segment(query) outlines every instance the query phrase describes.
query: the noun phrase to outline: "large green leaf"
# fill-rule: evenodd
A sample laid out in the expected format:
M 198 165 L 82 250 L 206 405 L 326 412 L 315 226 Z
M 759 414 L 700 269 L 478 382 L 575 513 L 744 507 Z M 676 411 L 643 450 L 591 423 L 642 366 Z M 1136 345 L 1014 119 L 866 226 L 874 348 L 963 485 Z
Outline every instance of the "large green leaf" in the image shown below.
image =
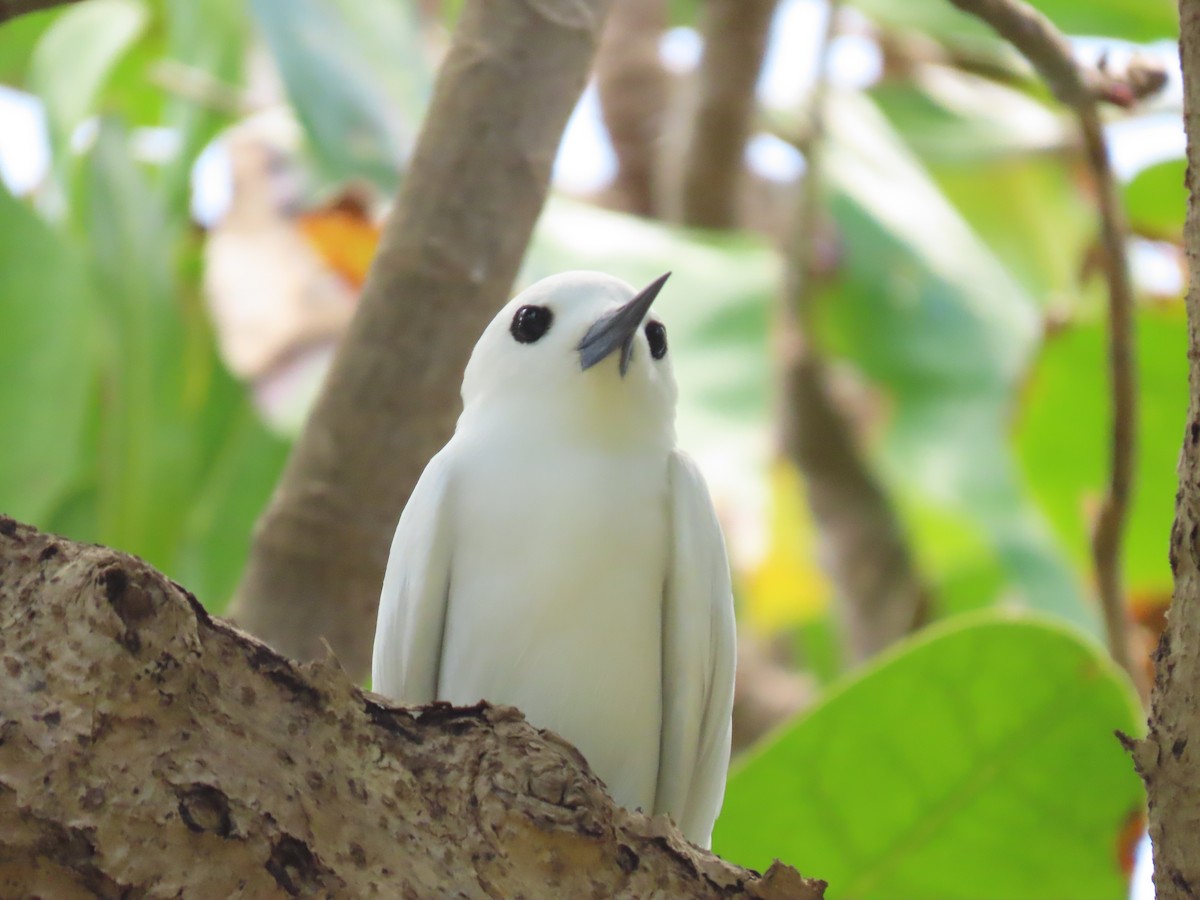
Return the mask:
M 6 424 L 0 447 L 0 507 L 5 513 L 40 524 L 62 497 L 81 462 L 85 407 L 94 375 L 94 356 L 90 335 L 94 325 L 92 288 L 82 259 L 72 246 L 50 231 L 28 207 L 12 198 L 0 182 L 0 420 Z
M 1102 322 L 1072 325 L 1047 341 L 1024 394 L 1018 431 L 1018 447 L 1025 474 L 1050 520 L 1081 568 L 1090 569 L 1090 526 L 1104 491 L 1108 472 L 1109 418 L 1107 383 L 1107 336 Z M 1136 320 L 1139 385 L 1138 448 L 1131 513 L 1125 535 L 1125 571 L 1128 587 L 1136 594 L 1169 598 L 1172 581 L 1167 554 L 1177 484 L 1176 466 L 1184 434 L 1188 397 L 1187 324 L 1182 304 L 1139 309 Z
M 1049 17 L 1060 30 L 1069 35 L 1090 35 L 1109 36 L 1128 41 L 1143 42 L 1177 38 L 1179 31 L 1177 6 L 1172 0 L 1090 0 L 1086 4 L 1074 0 L 1030 0 L 1031 4 Z
M 902 645 L 734 766 L 714 838 L 714 851 L 741 864 L 763 868 L 776 856 L 829 883 L 829 900 L 899 900 L 1119 900 L 1126 890 L 1116 851 L 1121 828 L 1143 803 L 1140 783 L 1112 731 L 1140 729 L 1136 701 L 1125 678 L 1099 648 L 1068 629 L 1037 618 L 992 613 L 959 618 Z
M 94 111 L 95 100 L 121 56 L 139 36 L 147 22 L 147 11 L 141 0 L 89 0 L 62 13 L 42 35 L 34 51 L 30 66 L 29 85 L 45 104 L 52 145 L 60 165 L 68 143 L 76 127 Z
M 63 11 L 61 8 L 51 8 L 40 12 L 23 15 L 8 21 L 0 28 L 0 83 L 18 87 L 24 87 L 29 64 L 35 47 L 44 32 Z
M 1096 237 L 1096 204 L 1082 192 L 1067 155 L 1057 151 L 1074 141 L 1071 120 L 1022 92 L 981 77 L 942 66 L 920 66 L 910 81 L 885 81 L 871 90 L 871 95 L 888 120 L 922 162 L 943 194 L 1039 305 L 1059 310 L 1075 308 L 1080 298 L 1079 277 L 1085 253 Z
M 885 392 L 891 402 L 891 416 L 883 442 L 881 462 L 888 483 L 902 502 L 919 558 L 931 558 L 924 547 L 937 547 L 947 538 L 943 530 L 924 530 L 931 523 L 968 518 L 1005 571 L 1010 597 L 1030 607 L 1061 615 L 1096 633 L 1099 623 L 1017 477 L 1007 437 L 1008 406 L 1041 332 L 1037 303 L 1004 268 L 952 206 L 866 98 L 844 95 L 830 106 L 828 165 L 829 207 L 842 239 L 843 255 L 837 280 L 820 296 L 828 338 Z M 989 569 L 988 559 L 976 558 L 971 568 Z M 991 596 L 980 596 L 977 606 L 991 602 Z
M 1030 0 L 1031 4 L 1049 17 L 1060 30 L 1069 35 L 1101 35 L 1142 42 L 1175 37 L 1178 33 L 1177 11 L 1171 0 L 1093 0 L 1084 4 L 1076 0 Z M 936 39 L 949 45 L 985 52 L 992 38 L 989 28 L 977 19 L 959 11 L 944 0 L 854 0 L 855 4 L 883 25 L 925 32 Z
M 292 102 L 326 176 L 337 182 L 359 176 L 389 190 L 395 185 L 401 160 L 432 81 L 431 70 L 421 50 L 416 12 L 407 4 L 381 3 L 363 4 L 333 0 L 254 0 L 251 6 L 283 76 Z
M 231 87 L 240 84 L 242 66 L 250 36 L 250 28 L 244 5 L 240 0 L 165 0 L 167 40 L 171 60 L 211 77 L 215 83 Z M 216 110 L 191 98 L 176 96 L 167 96 L 163 122 L 179 134 L 180 150 L 164 171 L 163 178 L 168 207 L 172 215 L 182 215 L 190 199 L 190 175 L 196 159 L 202 149 L 233 117 L 232 109 Z
M 104 298 L 103 367 L 100 414 L 94 428 L 94 485 L 83 484 L 58 515 L 80 528 L 94 521 L 95 535 L 73 534 L 138 554 L 175 578 L 187 577 L 205 602 L 221 607 L 242 564 L 253 522 L 269 494 L 283 461 L 284 445 L 269 435 L 251 411 L 244 390 L 220 367 L 199 298 L 177 261 L 187 239 L 186 220 L 167 216 L 165 200 L 130 158 L 126 133 L 106 120 L 91 156 L 82 188 L 94 268 Z
M 1154 164 L 1140 172 L 1122 189 L 1130 225 L 1136 232 L 1153 237 L 1178 241 L 1181 237 L 1186 212 L 1187 198 L 1185 181 L 1186 163 L 1182 158 Z

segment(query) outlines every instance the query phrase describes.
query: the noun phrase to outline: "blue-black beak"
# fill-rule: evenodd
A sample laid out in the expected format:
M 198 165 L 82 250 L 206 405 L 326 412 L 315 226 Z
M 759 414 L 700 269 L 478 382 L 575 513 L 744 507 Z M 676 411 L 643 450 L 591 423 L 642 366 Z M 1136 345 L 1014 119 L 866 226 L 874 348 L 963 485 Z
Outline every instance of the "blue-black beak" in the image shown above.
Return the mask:
M 619 370 L 622 377 L 626 374 L 632 353 L 634 338 L 650 307 L 671 273 L 667 272 L 659 277 L 625 304 L 597 320 L 588 330 L 578 345 L 582 370 L 588 370 L 620 348 Z

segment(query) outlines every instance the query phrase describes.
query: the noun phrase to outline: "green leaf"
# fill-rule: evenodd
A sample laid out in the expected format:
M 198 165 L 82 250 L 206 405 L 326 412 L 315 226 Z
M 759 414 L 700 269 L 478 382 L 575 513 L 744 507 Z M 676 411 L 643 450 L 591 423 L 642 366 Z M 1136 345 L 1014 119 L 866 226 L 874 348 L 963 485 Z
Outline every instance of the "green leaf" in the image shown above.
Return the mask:
M 1107 388 L 1107 337 L 1101 321 L 1071 325 L 1046 341 L 1024 395 L 1017 431 L 1020 459 L 1026 477 L 1055 530 L 1082 569 L 1091 570 L 1089 528 L 1105 488 L 1109 463 L 1109 402 Z M 1188 401 L 1187 322 L 1181 303 L 1139 309 L 1136 317 L 1139 415 L 1136 436 L 1138 448 L 1131 510 L 1124 541 L 1125 578 L 1133 595 L 1170 597 L 1172 582 L 1167 553 L 1177 485 L 1176 467 L 1184 435 Z
M 1177 241 L 1181 240 L 1187 204 L 1187 196 L 1185 184 L 1186 160 L 1174 159 L 1151 166 L 1138 173 L 1123 189 L 1126 210 L 1131 227 L 1135 232 L 1155 238 Z
M 714 837 L 715 853 L 761 870 L 776 856 L 829 883 L 828 898 L 954 900 L 1119 900 L 1126 890 L 1117 855 L 1118 834 L 1129 816 L 1142 808 L 1142 788 L 1113 730 L 1139 731 L 1137 703 L 1126 680 L 1098 647 L 1066 628 L 1034 617 L 992 613 L 956 619 L 898 647 L 734 767 Z
M 921 531 L 923 523 L 955 515 L 971 520 L 1006 573 L 1008 593 L 1027 606 L 1060 615 L 1097 634 L 1100 623 L 1018 479 L 1007 433 L 1009 405 L 1041 332 L 1037 305 L 974 233 L 866 98 L 846 94 L 830 105 L 828 165 L 830 211 L 843 241 L 838 279 L 819 298 L 828 340 L 859 367 L 891 400 L 891 416 L 883 440 L 881 463 L 886 481 L 902 504 L 919 556 L 928 557 L 921 546 L 943 540 L 939 533 Z M 911 514 L 923 504 L 938 511 L 934 517 Z M 975 558 L 971 566 L 989 568 L 988 560 Z
M 35 48 L 30 69 L 29 86 L 45 103 L 52 146 L 60 165 L 75 128 L 94 112 L 95 101 L 117 62 L 141 34 L 147 19 L 146 7 L 138 0 L 90 0 L 63 12 L 45 32 Z
M 216 374 L 209 410 L 195 436 L 214 452 L 200 470 L 191 506 L 185 514 L 179 553 L 173 570 L 177 579 L 188 586 L 212 613 L 221 613 L 231 597 L 246 562 L 253 526 L 264 508 L 280 476 L 290 445 L 269 432 L 246 399 L 243 388 L 223 371 Z
M 1171 0 L 1094 0 L 1085 4 L 1074 0 L 1030 0 L 1031 4 L 1047 16 L 1060 30 L 1069 35 L 1088 35 L 1109 36 L 1135 42 L 1144 42 L 1176 37 L 1178 33 L 1177 11 Z M 854 0 L 854 4 L 884 26 L 924 32 L 945 44 L 984 53 L 995 39 L 990 29 L 979 20 L 952 7 L 944 0 L 907 0 L 901 3 L 890 0 Z
M 873 100 L 924 165 L 942 193 L 1039 305 L 1072 309 L 1080 304 L 1079 274 L 1085 252 L 1095 239 L 1095 203 L 1080 188 L 1068 158 L 1058 151 L 1072 142 L 1070 120 L 1021 92 L 981 77 L 945 67 L 928 65 L 919 68 L 912 81 L 884 81 L 870 91 Z
M 418 42 L 415 13 L 403 4 L 353 4 L 330 0 L 253 0 L 252 9 L 282 73 L 291 100 L 326 176 L 338 183 L 358 176 L 390 191 L 396 183 L 408 133 L 415 133 L 415 104 L 423 104 L 433 79 Z
M 165 199 L 130 157 L 128 135 L 112 121 L 104 120 L 79 188 L 92 264 L 92 277 L 102 293 L 101 392 L 94 406 L 102 412 L 89 420 L 84 450 L 92 464 L 53 513 L 74 538 L 100 542 L 141 556 L 171 576 L 186 581 L 206 604 L 222 609 L 244 562 L 253 524 L 275 484 L 287 446 L 269 434 L 251 409 L 245 389 L 220 367 L 207 319 L 194 283 L 196 247 L 182 217 L 169 217 Z
M 52 8 L 20 16 L 4 23 L 0 30 L 0 83 L 24 88 L 28 68 L 36 45 L 45 31 L 62 12 L 62 8 Z
M 243 3 L 238 0 L 165 0 L 167 43 L 171 59 L 212 78 L 215 84 L 234 90 L 241 83 L 242 64 L 250 37 L 249 21 Z M 185 215 L 190 203 L 190 176 L 197 157 L 204 147 L 233 117 L 233 110 L 225 109 L 218 111 L 191 98 L 170 95 L 165 98 L 164 125 L 176 130 L 180 137 L 180 151 L 165 169 L 163 175 L 164 188 L 171 215 Z
M 95 355 L 90 335 L 94 325 L 94 298 L 83 260 L 72 246 L 58 238 L 29 208 L 12 198 L 0 182 L 0 296 L 4 311 L 0 334 L 0 420 L 6 424 L 0 446 L 0 507 L 4 512 L 30 522 L 43 523 L 66 492 L 80 464 L 85 411 L 95 373 Z
M 1030 0 L 1031 4 L 1049 17 L 1060 30 L 1069 35 L 1088 35 L 1109 36 L 1128 41 L 1141 42 L 1177 38 L 1179 31 L 1177 5 L 1171 0 L 1090 0 L 1086 3 L 1080 3 L 1076 0 Z

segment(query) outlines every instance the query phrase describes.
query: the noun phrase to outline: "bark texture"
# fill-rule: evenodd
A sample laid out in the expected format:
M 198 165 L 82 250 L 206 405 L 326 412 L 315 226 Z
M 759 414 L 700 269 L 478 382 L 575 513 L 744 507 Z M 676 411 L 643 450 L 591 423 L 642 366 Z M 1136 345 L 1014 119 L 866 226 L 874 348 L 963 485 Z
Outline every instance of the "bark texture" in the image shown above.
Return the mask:
M 702 25 L 704 49 L 697 77 L 695 101 L 680 179 L 680 219 L 684 224 L 709 228 L 732 228 L 737 224 L 740 192 L 744 171 L 744 152 L 757 108 L 755 89 L 777 0 L 705 0 Z
M 487 706 L 402 709 L 357 688 L 333 660 L 298 665 L 207 613 L 188 592 L 136 559 L 105 548 L 75 544 L 0 517 L 0 897 L 272 898 L 277 897 L 731 897 L 821 900 L 823 886 L 778 863 L 764 876 L 735 867 L 685 842 L 671 823 L 616 808 L 578 752 L 555 735 L 532 728 L 515 709 Z
M 489 318 L 507 297 L 547 191 L 552 163 L 569 113 L 581 93 L 610 0 L 466 0 L 395 210 L 386 227 L 356 316 L 343 339 L 321 393 L 255 534 L 247 568 L 230 611 L 237 622 L 287 655 L 303 659 L 319 656 L 326 639 L 355 678 L 367 673 L 373 623 L 390 537 L 405 501 L 427 461 L 449 437 L 460 408 L 459 385 L 470 350 Z
M 1154 850 L 1154 881 L 1157 900 L 1192 900 L 1200 895 L 1200 0 L 1180 0 L 1182 66 L 1184 83 L 1184 110 L 1187 139 L 1189 199 L 1185 233 L 1190 278 L 1186 301 L 1189 333 L 1190 397 L 1187 428 L 1179 465 L 1180 484 L 1169 556 L 1175 579 L 1174 595 L 1165 630 L 1155 654 L 1156 671 L 1148 737 L 1136 742 L 1126 740 L 1148 791 L 1150 833 Z

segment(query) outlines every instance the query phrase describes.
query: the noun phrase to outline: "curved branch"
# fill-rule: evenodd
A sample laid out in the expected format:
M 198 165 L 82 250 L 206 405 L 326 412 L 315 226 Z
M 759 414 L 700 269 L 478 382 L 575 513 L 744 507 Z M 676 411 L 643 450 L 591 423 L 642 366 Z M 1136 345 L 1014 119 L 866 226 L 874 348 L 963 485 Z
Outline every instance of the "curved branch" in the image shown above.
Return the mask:
M 486 706 L 402 709 L 357 688 L 332 659 L 300 666 L 205 612 L 190 594 L 139 560 L 106 548 L 68 542 L 0 516 L 0 696 L 0 885 L 4 896 L 368 897 L 628 896 L 820 900 L 823 886 L 780 864 L 761 877 L 686 843 L 670 822 L 617 808 L 576 750 L 556 736 L 530 727 L 515 709 Z
M 1132 489 L 1137 417 L 1136 369 L 1134 343 L 1133 291 L 1126 252 L 1127 229 L 1101 125 L 1096 97 L 1111 94 L 1111 85 L 1086 77 L 1074 59 L 1069 45 L 1048 18 L 1021 0 L 950 0 L 956 7 L 987 22 L 998 34 L 1012 43 L 1032 64 L 1058 99 L 1072 110 L 1079 121 L 1085 152 L 1098 194 L 1102 244 L 1109 297 L 1109 366 L 1111 401 L 1110 478 L 1092 536 L 1093 560 L 1111 656 L 1126 670 L 1145 696 L 1145 676 L 1131 661 L 1122 573 L 1122 541 Z

